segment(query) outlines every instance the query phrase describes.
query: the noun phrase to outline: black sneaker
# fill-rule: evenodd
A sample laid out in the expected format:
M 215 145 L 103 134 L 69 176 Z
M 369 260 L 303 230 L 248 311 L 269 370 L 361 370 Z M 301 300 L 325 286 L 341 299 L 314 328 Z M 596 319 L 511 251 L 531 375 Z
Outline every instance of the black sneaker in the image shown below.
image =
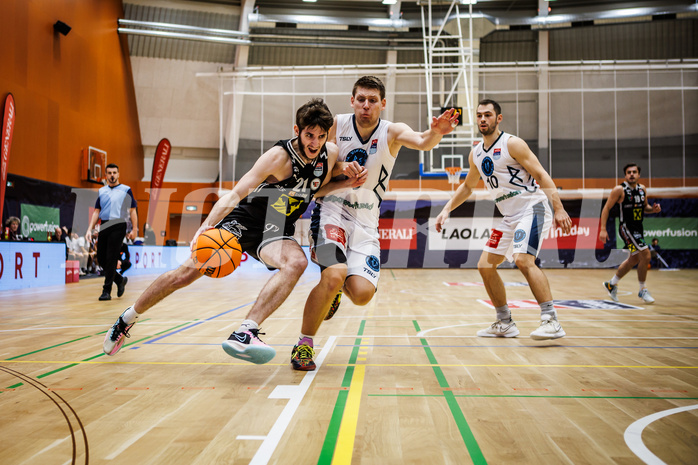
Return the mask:
M 117 284 L 117 297 L 121 297 L 124 293 L 125 289 L 125 287 L 128 281 L 128 277 L 122 277 L 122 280 L 120 284 Z
M 340 290 L 334 299 L 327 314 L 324 319 L 324 320 L 328 320 L 332 318 L 340 306 L 342 294 L 343 294 L 342 290 Z
M 99 298 L 99 301 L 106 301 L 111 300 L 111 295 L 105 291 L 104 291 Z
M 259 339 L 258 335 L 265 333 L 260 333 L 258 329 L 250 329 L 250 330 L 238 332 L 233 332 L 227 340 L 222 343 L 222 347 L 226 353 L 232 357 L 258 364 L 264 364 L 273 359 L 276 353 L 274 349 Z
M 104 353 L 110 356 L 115 355 L 120 349 L 124 343 L 126 337 L 130 337 L 128 332 L 135 323 L 135 322 L 130 325 L 127 325 L 121 315 L 106 335 L 103 344 L 103 349 Z

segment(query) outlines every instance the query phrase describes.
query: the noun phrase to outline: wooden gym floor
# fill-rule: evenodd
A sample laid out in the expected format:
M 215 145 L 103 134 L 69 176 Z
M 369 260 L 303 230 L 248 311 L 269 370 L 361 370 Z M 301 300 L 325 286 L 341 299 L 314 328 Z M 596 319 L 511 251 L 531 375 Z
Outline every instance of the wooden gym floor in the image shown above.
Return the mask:
M 289 363 L 291 348 L 297 339 L 305 298 L 320 276 L 308 271 L 286 302 L 263 326 L 263 339 L 277 349 L 277 357 L 266 365 L 253 365 L 228 357 L 219 346 L 244 318 L 267 276 L 238 274 L 219 280 L 205 278 L 174 294 L 144 315 L 119 355 L 106 357 L 101 348 L 106 329 L 155 277 L 131 277 L 124 298 L 98 303 L 102 280 L 94 279 L 62 287 L 0 292 L 0 463 L 5 464 L 360 464 L 585 464 L 698 463 L 698 270 L 649 271 L 648 285 L 658 303 L 645 306 L 638 298 L 635 272 L 620 282 L 621 309 L 601 309 L 607 296 L 601 284 L 612 276 L 613 270 L 546 270 L 556 299 L 568 301 L 557 312 L 568 337 L 552 341 L 534 341 L 527 336 L 538 324 L 539 313 L 521 274 L 515 270 L 502 270 L 510 304 L 522 335 L 512 339 L 480 339 L 474 334 L 495 320 L 476 270 L 385 270 L 376 297 L 365 307 L 355 307 L 346 298 L 336 316 L 324 324 L 316 341 L 317 372 L 293 372 Z

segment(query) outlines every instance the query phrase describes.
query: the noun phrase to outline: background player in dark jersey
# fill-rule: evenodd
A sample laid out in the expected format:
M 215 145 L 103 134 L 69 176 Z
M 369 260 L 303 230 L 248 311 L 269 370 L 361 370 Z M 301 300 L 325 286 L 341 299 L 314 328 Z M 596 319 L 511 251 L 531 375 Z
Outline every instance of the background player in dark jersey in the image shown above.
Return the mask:
M 365 170 L 357 162 L 336 164 L 338 149 L 335 144 L 327 143 L 328 132 L 333 123 L 333 115 L 321 99 L 314 99 L 299 108 L 296 114 L 295 137 L 278 143 L 262 155 L 251 169 L 237 182 L 232 190 L 218 200 L 192 240 L 192 248 L 201 233 L 215 227 L 225 228 L 237 236 L 243 250 L 272 269 L 279 269 L 265 285 L 242 325 L 223 344 L 224 350 L 231 356 L 256 363 L 266 363 L 274 357 L 276 351 L 258 338 L 259 325 L 284 302 L 307 266 L 307 259 L 299 244 L 292 238 L 296 221 L 304 211 L 317 190 L 334 176 L 344 174 L 348 179 L 332 182 L 336 188 L 357 187 L 365 181 Z M 163 274 L 152 283 L 133 305 L 127 308 L 107 333 L 103 347 L 105 354 L 112 355 L 117 353 L 129 331 L 141 314 L 173 292 L 196 281 L 201 275 L 190 258 L 178 268 Z
M 661 207 L 657 202 L 650 206 L 647 197 L 647 192 L 644 186 L 638 183 L 641 171 L 638 165 L 632 163 L 624 166 L 625 181 L 620 185 L 613 188 L 601 214 L 601 222 L 599 238 L 604 244 L 608 239 L 606 225 L 611 210 L 616 204 L 620 204 L 619 233 L 625 244 L 625 248 L 629 250 L 630 255 L 619 267 L 611 281 L 603 283 L 611 299 L 617 302 L 617 284 L 636 264 L 639 284 L 639 297 L 646 303 L 653 303 L 655 300 L 650 294 L 646 287 L 646 278 L 651 255 L 648 245 L 644 241 L 643 219 L 645 213 L 657 213 L 661 212 Z

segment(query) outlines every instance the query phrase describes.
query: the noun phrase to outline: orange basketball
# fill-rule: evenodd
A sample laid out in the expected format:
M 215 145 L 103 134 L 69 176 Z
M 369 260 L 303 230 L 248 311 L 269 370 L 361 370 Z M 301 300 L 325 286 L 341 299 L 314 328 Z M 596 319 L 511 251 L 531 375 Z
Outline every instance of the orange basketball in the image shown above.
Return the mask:
M 236 237 L 227 230 L 214 228 L 208 230 L 200 235 L 197 239 L 195 248 L 193 254 L 193 258 L 200 273 L 206 276 L 214 278 L 219 278 L 224 277 L 232 273 L 240 264 L 242 252 L 241 247 Z

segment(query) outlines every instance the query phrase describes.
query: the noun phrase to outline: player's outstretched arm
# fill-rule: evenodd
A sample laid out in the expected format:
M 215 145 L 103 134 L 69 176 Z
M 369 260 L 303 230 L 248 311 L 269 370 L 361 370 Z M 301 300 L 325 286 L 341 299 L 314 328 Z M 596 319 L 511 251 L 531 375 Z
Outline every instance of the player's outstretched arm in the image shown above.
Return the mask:
M 441 232 L 445 223 L 448 219 L 451 211 L 456 208 L 468 199 L 472 193 L 472 191 L 476 186 L 480 178 L 480 174 L 472 160 L 473 152 L 471 151 L 469 155 L 469 160 L 470 168 L 464 181 L 459 186 L 452 197 L 443 208 L 439 215 L 436 217 L 435 226 L 437 232 Z
M 599 239 L 602 243 L 606 243 L 608 239 L 608 234 L 606 226 L 611 210 L 621 199 L 622 194 L 623 190 L 621 186 L 615 186 L 611 191 L 610 195 L 603 208 L 601 214 L 599 233 Z
M 458 122 L 458 113 L 453 109 L 447 110 L 438 117 L 432 117 L 432 122 L 429 129 L 420 133 L 414 131 L 407 125 L 403 123 L 395 123 L 391 124 L 388 130 L 388 137 L 391 142 L 391 153 L 396 154 L 398 149 L 403 146 L 416 150 L 427 151 L 433 149 L 441 140 L 443 136 L 452 132 Z

